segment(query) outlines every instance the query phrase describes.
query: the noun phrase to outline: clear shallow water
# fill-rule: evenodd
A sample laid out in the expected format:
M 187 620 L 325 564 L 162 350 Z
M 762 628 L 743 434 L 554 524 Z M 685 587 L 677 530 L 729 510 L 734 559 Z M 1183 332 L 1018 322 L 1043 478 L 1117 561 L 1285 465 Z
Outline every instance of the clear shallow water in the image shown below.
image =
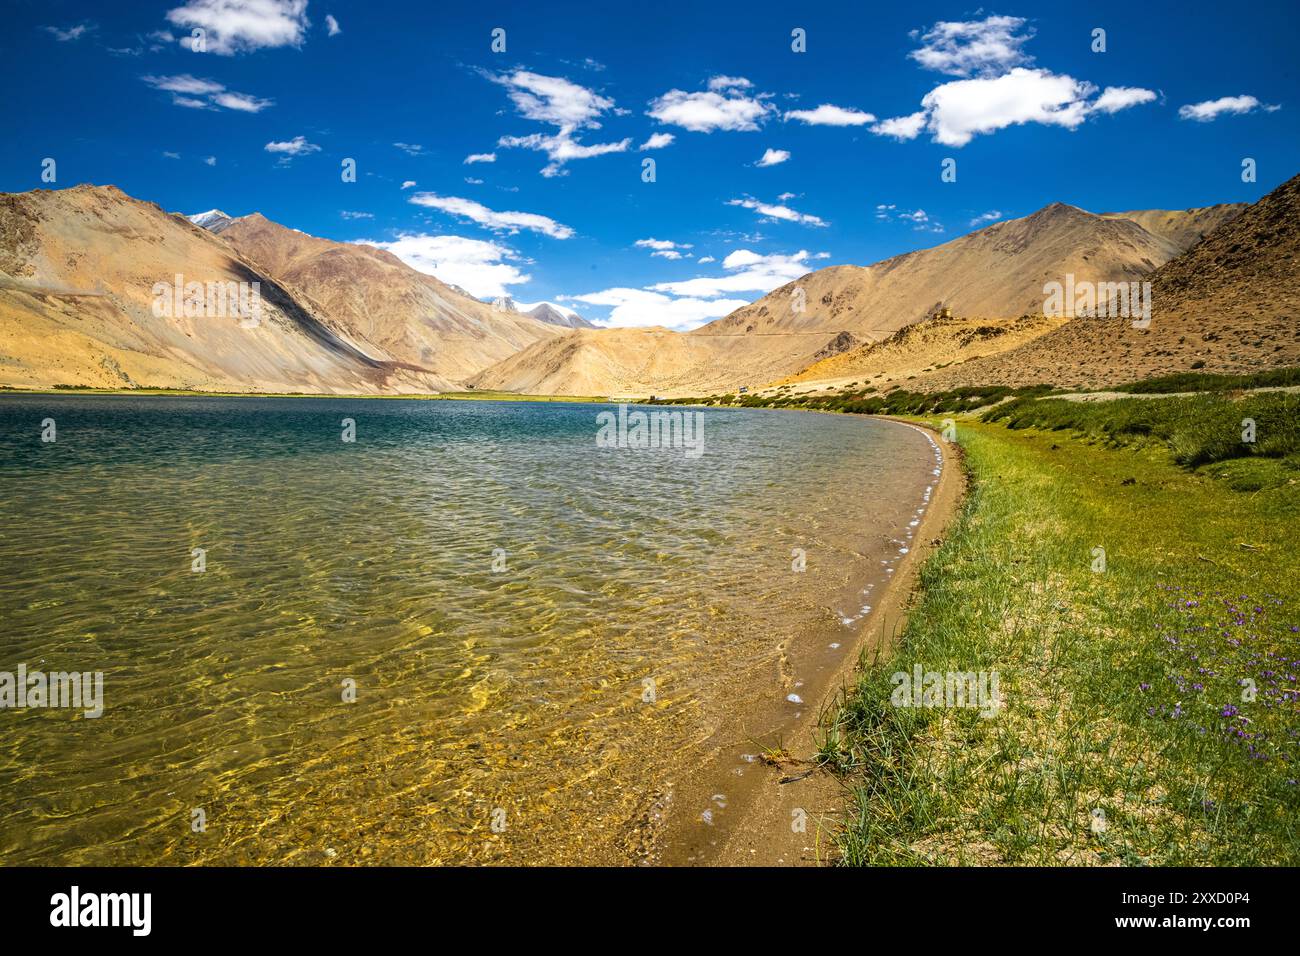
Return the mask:
M 931 446 L 913 429 L 844 416 L 707 409 L 704 456 L 595 447 L 596 414 L 608 406 L 395 400 L 12 396 L 0 401 L 0 669 L 104 671 L 105 713 L 96 720 L 65 710 L 0 710 L 0 862 L 7 864 L 608 862 L 633 858 L 664 782 L 688 770 L 722 716 L 756 694 L 779 693 L 783 649 L 801 634 L 838 628 L 848 645 L 862 583 L 896 550 L 933 463 Z M 807 550 L 808 572 L 791 573 L 793 547 Z M 207 571 L 191 572 L 191 548 L 206 548 Z M 340 441 L 342 418 L 356 419 L 357 442 Z M 39 441 L 44 417 L 56 419 L 57 442 Z M 505 549 L 506 571 L 493 574 L 493 549 Z M 206 813 L 207 832 L 192 832 L 193 810 Z M 344 681 L 356 681 L 356 702 L 343 702 Z

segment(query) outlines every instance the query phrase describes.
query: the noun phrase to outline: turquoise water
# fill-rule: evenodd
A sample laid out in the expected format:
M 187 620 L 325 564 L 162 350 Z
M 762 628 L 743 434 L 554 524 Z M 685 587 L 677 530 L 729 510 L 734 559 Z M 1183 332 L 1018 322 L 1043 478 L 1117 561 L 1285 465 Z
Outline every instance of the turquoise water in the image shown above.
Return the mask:
M 597 448 L 597 405 L 399 400 L 13 396 L 0 398 L 0 668 L 104 672 L 104 715 L 96 720 L 67 709 L 0 709 L 0 861 L 6 864 L 615 862 L 628 856 L 637 826 L 671 774 L 689 770 L 700 740 L 771 672 L 781 644 L 809 628 L 850 627 L 862 585 L 914 510 L 916 480 L 933 464 L 926 439 L 905 427 L 841 416 L 706 409 L 704 456 L 690 460 L 681 451 Z M 807 572 L 792 572 L 792 547 L 807 551 Z M 54 418 L 57 441 L 41 442 L 43 419 Z M 345 417 L 356 420 L 356 442 L 341 441 Z M 194 549 L 205 549 L 206 570 L 192 571 Z

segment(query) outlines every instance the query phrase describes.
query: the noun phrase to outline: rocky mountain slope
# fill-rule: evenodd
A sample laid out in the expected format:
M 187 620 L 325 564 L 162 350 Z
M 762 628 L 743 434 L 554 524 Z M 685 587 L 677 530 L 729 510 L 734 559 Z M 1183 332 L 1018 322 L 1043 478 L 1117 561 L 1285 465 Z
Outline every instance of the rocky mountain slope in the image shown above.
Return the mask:
M 448 380 L 415 364 L 374 355 L 337 333 L 324 309 L 305 292 L 246 257 L 223 239 L 150 203 L 133 199 L 114 187 L 85 185 L 67 189 L 0 195 L 0 384 L 18 386 L 86 385 L 100 387 L 148 386 L 204 390 L 335 392 L 428 392 L 450 387 Z M 199 282 L 197 297 L 185 287 Z
M 1152 320 L 1147 328 L 1135 328 L 1130 320 L 1076 318 L 1040 338 L 996 357 L 979 359 L 926 376 L 920 384 L 930 389 L 970 384 L 1051 384 L 1063 386 L 1098 387 L 1194 369 L 1210 372 L 1243 373 L 1271 367 L 1300 364 L 1300 179 L 1297 175 L 1147 277 L 1151 280 Z
M 459 382 L 536 342 L 561 334 L 563 328 L 508 308 L 495 308 L 407 265 L 391 253 L 366 245 L 331 241 L 284 227 L 256 213 L 220 225 L 220 237 L 241 255 L 302 290 L 322 307 L 323 319 L 337 335 L 378 358 L 421 367 L 450 382 Z
M 536 391 L 546 383 L 581 380 L 598 393 L 616 394 L 630 382 L 648 391 L 683 394 L 759 386 L 797 374 L 833 352 L 880 340 L 947 307 L 956 315 L 1005 319 L 1043 311 L 1045 283 L 1073 275 L 1076 281 L 1126 281 L 1140 278 L 1176 256 L 1203 232 L 1231 219 L 1242 207 L 1226 205 L 1187 210 L 1098 215 L 1056 202 L 1027 217 L 997 223 L 936 247 L 897 256 L 868 267 L 835 266 L 809 274 L 720 319 L 682 336 L 684 343 L 665 335 L 618 335 L 602 330 L 562 348 L 532 347 L 474 378 L 476 385 Z M 647 370 L 664 366 L 671 355 L 672 378 L 648 377 Z

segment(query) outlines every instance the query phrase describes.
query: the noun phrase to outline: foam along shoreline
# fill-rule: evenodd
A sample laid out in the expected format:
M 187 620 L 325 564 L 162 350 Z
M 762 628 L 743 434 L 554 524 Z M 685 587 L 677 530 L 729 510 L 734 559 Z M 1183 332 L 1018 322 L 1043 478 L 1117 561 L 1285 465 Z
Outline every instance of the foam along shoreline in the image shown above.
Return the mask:
M 841 616 L 841 626 L 861 625 L 851 636 L 852 646 L 829 645 L 838 655 L 833 666 L 805 675 L 797 693 L 780 702 L 770 693 L 757 700 L 748 712 L 738 712 L 697 769 L 664 796 L 662 822 L 649 862 L 670 865 L 743 866 L 817 865 L 828 862 L 832 830 L 842 819 L 844 800 L 842 786 L 830 772 L 817 769 L 815 758 L 820 717 L 842 689 L 849 686 L 863 654 L 887 653 L 903 630 L 918 572 L 955 515 L 966 484 L 956 447 L 929 428 L 882 416 L 874 419 L 924 434 L 933 452 L 932 465 L 918 477 L 916 508 L 877 560 L 883 573 L 878 586 L 870 581 L 861 589 L 861 605 Z M 817 654 L 829 636 L 819 630 L 802 636 L 808 646 L 788 651 Z M 803 704 L 792 717 L 788 703 Z

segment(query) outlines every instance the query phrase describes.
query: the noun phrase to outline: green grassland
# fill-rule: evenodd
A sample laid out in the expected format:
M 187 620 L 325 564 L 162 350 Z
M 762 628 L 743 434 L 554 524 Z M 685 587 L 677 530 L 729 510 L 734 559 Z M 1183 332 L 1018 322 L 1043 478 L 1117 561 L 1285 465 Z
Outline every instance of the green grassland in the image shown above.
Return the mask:
M 1300 578 L 1300 397 L 1274 393 L 1237 399 L 1222 395 L 1084 403 L 1024 397 L 996 406 L 982 419 L 956 417 L 956 434 L 972 483 L 952 533 L 921 571 L 921 594 L 897 647 L 884 659 L 865 661 L 856 685 L 825 717 L 821 758 L 841 774 L 853 797 L 838 845 L 846 864 L 1300 864 L 1300 612 L 1295 591 Z M 920 663 L 926 671 L 998 671 L 1004 705 L 989 719 L 968 709 L 894 707 L 890 676 Z M 1256 420 L 1256 442 L 1241 442 L 1243 418 Z

